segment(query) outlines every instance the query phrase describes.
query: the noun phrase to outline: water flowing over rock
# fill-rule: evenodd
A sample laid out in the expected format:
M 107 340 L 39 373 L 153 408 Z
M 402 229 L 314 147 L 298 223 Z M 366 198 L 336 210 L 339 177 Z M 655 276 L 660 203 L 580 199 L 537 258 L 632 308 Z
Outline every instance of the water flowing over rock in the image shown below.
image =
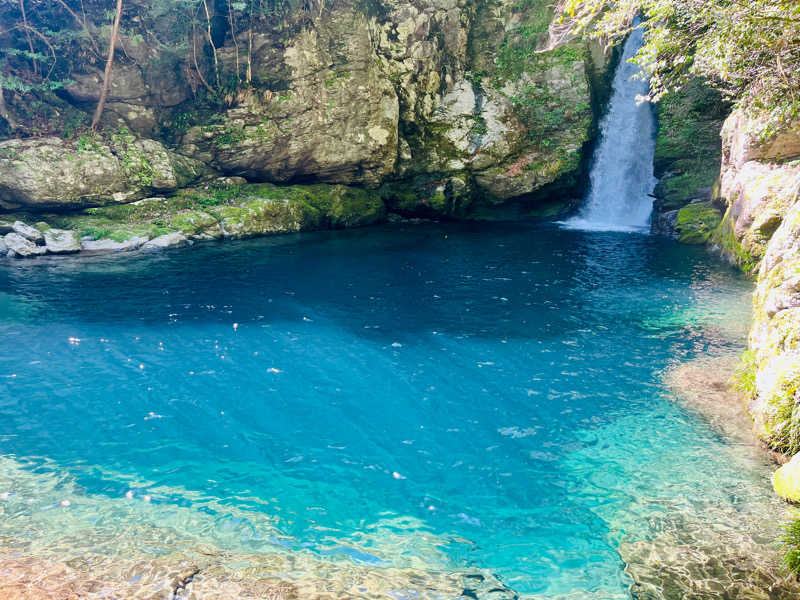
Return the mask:
M 637 103 L 637 97 L 648 94 L 649 85 L 647 81 L 635 78 L 641 73 L 639 67 L 627 62 L 638 50 L 642 43 L 642 31 L 637 29 L 630 36 L 626 43 L 621 61 L 614 78 L 613 89 L 608 112 L 601 124 L 601 139 L 593 158 L 589 193 L 584 206 L 578 215 L 567 222 L 570 227 L 605 230 L 648 228 L 652 205 L 651 193 L 656 182 L 653 172 L 653 161 L 655 142 L 655 119 L 649 103 Z

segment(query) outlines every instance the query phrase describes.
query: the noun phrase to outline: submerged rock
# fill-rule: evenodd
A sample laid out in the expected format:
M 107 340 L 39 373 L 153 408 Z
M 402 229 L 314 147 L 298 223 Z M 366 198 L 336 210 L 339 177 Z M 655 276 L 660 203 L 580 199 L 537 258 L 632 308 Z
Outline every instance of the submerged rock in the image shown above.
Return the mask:
M 760 453 L 752 427 L 752 423 L 746 412 L 747 399 L 744 394 L 732 388 L 732 378 L 739 362 L 738 356 L 734 354 L 717 357 L 703 357 L 679 364 L 667 370 L 664 374 L 663 379 L 668 388 L 676 395 L 678 400 L 700 416 L 719 432 L 737 441 L 752 446 Z
M 45 254 L 47 250 L 44 246 L 40 246 L 19 234 L 13 232 L 5 235 L 4 241 L 8 249 L 8 255 L 16 257 L 30 257 Z
M 54 254 L 66 254 L 78 252 L 82 249 L 81 241 L 75 231 L 56 229 L 51 228 L 45 231 L 44 236 L 45 245 L 48 252 Z

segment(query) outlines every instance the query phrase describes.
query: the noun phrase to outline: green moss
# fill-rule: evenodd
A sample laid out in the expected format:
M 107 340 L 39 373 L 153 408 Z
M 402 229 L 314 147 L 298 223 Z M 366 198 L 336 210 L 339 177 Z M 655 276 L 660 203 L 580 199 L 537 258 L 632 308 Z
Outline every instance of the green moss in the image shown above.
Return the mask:
M 690 170 L 693 161 L 708 162 L 711 157 L 718 165 L 721 152 L 721 142 L 719 133 L 728 111 L 727 106 L 718 92 L 699 79 L 694 79 L 680 90 L 665 95 L 656 106 L 659 127 L 656 140 L 655 159 L 656 169 L 659 175 L 668 170 L 674 170 L 676 161 L 684 161 L 684 168 L 679 171 Z
M 329 89 L 334 87 L 337 83 L 341 82 L 345 82 L 350 79 L 351 75 L 349 71 L 329 71 L 326 76 L 324 86 Z
M 176 231 L 189 235 L 207 234 L 220 236 L 220 224 L 233 235 L 241 237 L 264 234 L 313 229 L 355 227 L 380 221 L 385 217 L 386 209 L 380 195 L 374 191 L 340 185 L 314 185 L 280 186 L 269 184 L 246 184 L 242 185 L 215 185 L 183 190 L 168 198 L 150 198 L 133 203 L 85 209 L 79 212 L 44 216 L 42 225 L 74 230 L 81 236 L 122 241 L 138 236 L 154 237 Z M 21 220 L 29 222 L 29 218 L 20 215 Z
M 690 244 L 703 244 L 709 240 L 714 230 L 720 223 L 722 217 L 718 209 L 710 202 L 700 202 L 687 205 L 679 210 L 675 227 L 680 242 Z
M 717 159 L 710 161 L 698 161 L 689 163 L 685 162 L 681 167 L 681 171 L 662 178 L 655 187 L 654 194 L 659 200 L 659 209 L 663 211 L 678 209 L 692 200 L 702 196 L 708 196 L 719 174 L 720 165 Z
M 497 57 L 495 63 L 494 84 L 499 85 L 504 81 L 517 80 L 522 73 L 546 69 L 549 62 L 547 56 L 537 52 L 540 36 L 546 32 L 553 17 L 553 8 L 550 3 L 539 0 L 523 0 L 515 5 L 512 9 L 514 13 L 520 17 L 521 23 L 517 28 L 507 31 L 497 51 Z M 574 50 L 570 49 L 557 58 L 564 58 Z
M 456 188 L 451 180 L 432 175 L 418 177 L 410 181 L 394 182 L 381 186 L 380 193 L 386 204 L 392 211 L 403 215 L 417 217 L 434 218 L 458 216 L 464 217 L 464 211 L 470 203 L 471 199 L 468 186 L 465 181 Z
M 680 90 L 665 95 L 656 106 L 658 125 L 654 162 L 656 174 L 660 179 L 654 191 L 656 197 L 655 210 L 661 212 L 679 209 L 691 201 L 700 198 L 710 198 L 712 189 L 719 176 L 721 153 L 721 143 L 719 133 L 727 113 L 727 106 L 719 94 L 702 80 L 694 79 Z
M 758 259 L 749 254 L 740 244 L 735 234 L 733 226 L 733 220 L 729 209 L 725 214 L 722 220 L 712 233 L 710 241 L 718 247 L 723 254 L 732 262 L 737 265 L 746 273 L 753 273 L 757 267 L 758 263 Z
M 133 181 L 141 187 L 151 187 L 152 185 L 155 172 L 147 157 L 144 153 L 136 144 L 136 137 L 126 128 L 121 128 L 112 135 L 111 141 L 124 172 L 129 181 Z
M 768 403 L 775 408 L 774 418 L 768 425 L 769 446 L 781 452 L 790 456 L 800 452 L 800 406 L 795 402 L 800 386 L 800 373 L 792 373 L 782 377 L 776 386 L 772 396 L 768 399 Z

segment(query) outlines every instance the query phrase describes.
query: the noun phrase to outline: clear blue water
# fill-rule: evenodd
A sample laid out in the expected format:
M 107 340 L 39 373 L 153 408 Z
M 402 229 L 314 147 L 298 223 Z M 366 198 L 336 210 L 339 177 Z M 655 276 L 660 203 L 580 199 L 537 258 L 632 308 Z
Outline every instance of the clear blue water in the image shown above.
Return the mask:
M 473 566 L 491 570 L 518 593 L 550 595 L 589 590 L 605 598 L 626 597 L 629 583 L 618 549 L 621 540 L 651 536 L 651 513 L 691 501 L 699 513 L 742 506 L 766 490 L 768 473 L 671 398 L 661 383 L 661 371 L 677 361 L 742 349 L 748 316 L 750 284 L 703 251 L 647 235 L 570 231 L 530 224 L 402 226 L 274 238 L 133 256 L 3 263 L 0 268 L 0 454 L 5 461 L 0 481 L 8 497 L 47 478 L 49 489 L 10 512 L 2 534 L 28 536 L 57 539 L 64 522 L 41 516 L 91 506 L 81 526 L 123 530 L 132 520 L 175 517 L 168 526 L 231 549 L 252 552 L 307 550 L 326 560 L 445 569 Z M 119 508 L 149 501 L 146 513 Z M 62 511 L 52 506 L 62 496 L 72 503 Z

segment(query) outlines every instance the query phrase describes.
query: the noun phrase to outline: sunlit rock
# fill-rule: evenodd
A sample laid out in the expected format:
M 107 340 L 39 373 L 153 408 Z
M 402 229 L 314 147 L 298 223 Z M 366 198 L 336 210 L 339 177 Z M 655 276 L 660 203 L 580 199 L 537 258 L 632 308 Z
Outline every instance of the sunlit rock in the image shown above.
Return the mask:
M 82 249 L 86 251 L 101 252 L 122 252 L 135 250 L 139 248 L 148 241 L 148 238 L 139 236 L 121 241 L 116 241 L 111 239 L 91 240 L 86 240 L 82 241 Z
M 797 454 L 786 464 L 780 467 L 773 475 L 773 487 L 776 493 L 783 499 L 794 502 L 800 502 L 800 454 Z
M 180 247 L 191 243 L 191 241 L 186 238 L 186 236 L 179 232 L 172 232 L 155 238 L 148 241 L 142 245 L 142 249 L 147 250 L 154 250 L 163 249 L 171 247 Z
M 45 254 L 47 249 L 43 246 L 38 245 L 19 234 L 14 232 L 5 234 L 4 241 L 10 255 L 17 257 L 30 257 Z
M 35 228 L 20 221 L 15 221 L 12 226 L 13 231 L 23 237 L 35 243 L 41 243 L 44 239 L 42 232 Z
M 76 232 L 68 230 L 54 229 L 52 228 L 45 231 L 44 235 L 45 245 L 48 252 L 54 254 L 66 254 L 78 252 L 82 249 L 81 242 Z

